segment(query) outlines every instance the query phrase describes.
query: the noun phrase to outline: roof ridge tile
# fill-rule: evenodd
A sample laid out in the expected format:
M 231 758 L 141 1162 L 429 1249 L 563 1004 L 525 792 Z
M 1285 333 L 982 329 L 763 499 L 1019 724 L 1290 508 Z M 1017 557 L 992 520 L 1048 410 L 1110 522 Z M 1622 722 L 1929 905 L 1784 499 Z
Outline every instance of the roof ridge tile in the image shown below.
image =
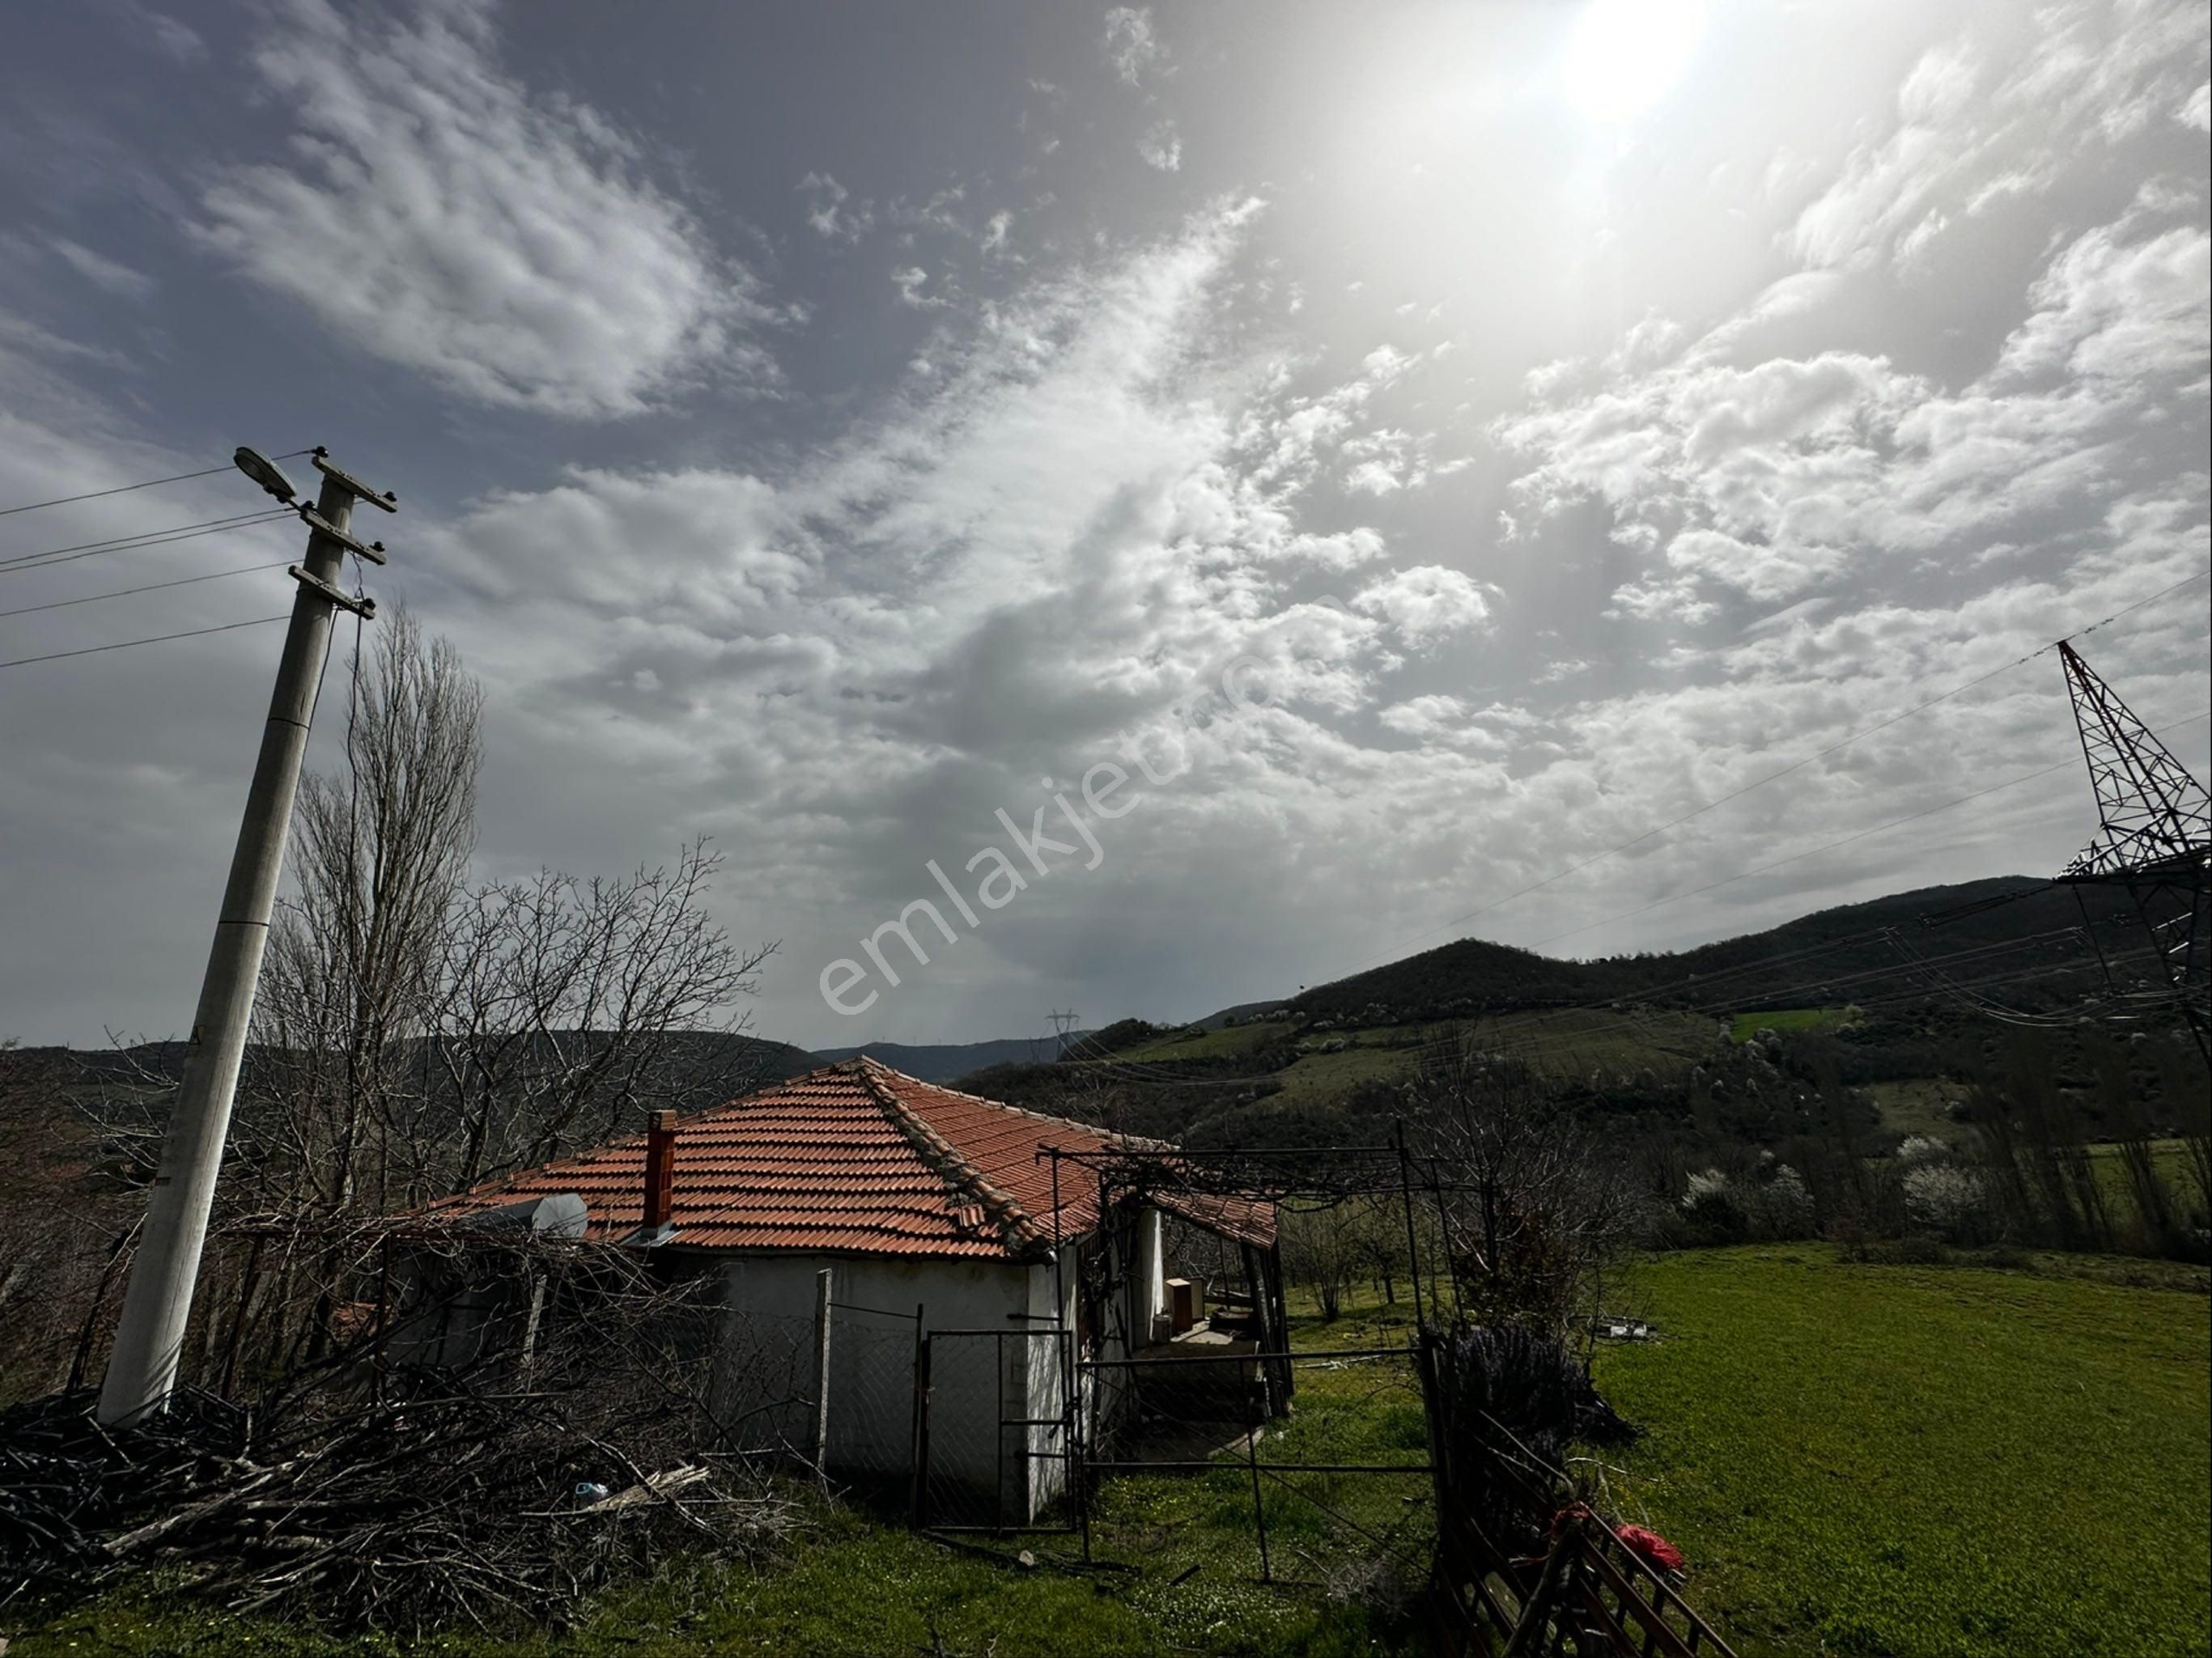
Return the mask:
M 1012 1195 L 994 1184 L 969 1157 L 869 1069 L 858 1072 L 893 1124 L 903 1132 L 925 1161 L 954 1184 L 954 1195 L 977 1206 L 998 1224 L 1011 1253 L 1022 1254 L 1044 1242 L 1047 1235 Z M 876 1066 L 890 1074 L 928 1088 L 933 1086 L 885 1066 Z M 877 1064 L 860 1055 L 857 1063 L 873 1066 Z M 965 1225 L 956 1210 L 955 1224 Z
M 884 1072 L 949 1096 L 986 1106 L 1001 1113 L 1059 1127 L 1071 1129 L 1111 1142 L 1144 1148 L 1168 1146 L 1170 1142 L 1149 1140 L 1100 1127 L 1032 1110 L 1006 1102 L 967 1092 L 915 1077 L 863 1055 L 842 1063 L 869 1066 Z

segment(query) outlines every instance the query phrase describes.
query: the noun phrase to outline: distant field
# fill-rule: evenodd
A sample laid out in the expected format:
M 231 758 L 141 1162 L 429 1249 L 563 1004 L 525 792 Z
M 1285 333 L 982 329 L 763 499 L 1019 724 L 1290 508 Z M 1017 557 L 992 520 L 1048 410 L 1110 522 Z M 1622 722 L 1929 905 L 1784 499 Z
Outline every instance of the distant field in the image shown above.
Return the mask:
M 1675 1010 L 1576 1009 L 1512 1013 L 1468 1022 L 1314 1032 L 1278 1020 L 1166 1038 L 1115 1055 L 1115 1063 L 1153 1063 L 1170 1066 L 1181 1060 L 1237 1059 L 1295 1037 L 1303 1050 L 1295 1063 L 1276 1073 L 1285 1102 L 1334 1103 L 1363 1081 L 1400 1079 L 1415 1069 L 1424 1054 L 1463 1033 L 1475 1045 L 1522 1058 L 1552 1072 L 1583 1078 L 1595 1070 L 1611 1078 L 1650 1071 L 1663 1079 L 1677 1078 L 1710 1051 L 1721 1028 L 1712 1016 Z M 1336 1042 L 1346 1045 L 1335 1053 L 1320 1051 Z
M 2185 1214 L 2202 1206 L 2203 1199 L 2194 1173 L 2195 1166 L 2185 1141 L 2176 1138 L 2151 1142 L 2152 1163 L 2158 1175 Z M 2123 1205 L 2122 1212 L 2132 1214 L 2130 1179 L 2115 1145 L 2096 1145 L 2089 1149 L 2099 1180 Z
M 1779 1034 L 1825 1029 L 1844 1023 L 1848 1017 L 1847 1010 L 1818 1008 L 1746 1011 L 1735 1015 L 1730 1026 L 1730 1038 L 1739 1044 L 1749 1042 L 1759 1029 L 1770 1029 Z
M 1873 1083 L 1869 1089 L 1879 1108 L 1884 1129 L 1905 1134 L 1915 1134 L 1949 1140 L 1959 1139 L 1966 1131 L 1949 1115 L 1949 1103 L 1963 1096 L 1965 1090 L 1956 1083 L 1934 1078 L 1911 1078 Z
M 1177 1060 L 1228 1058 L 1247 1055 L 1293 1033 L 1295 1028 L 1286 1022 L 1267 1021 L 1200 1032 L 1175 1034 L 1135 1048 L 1117 1052 L 1112 1057 L 1115 1061 L 1130 1063 L 1150 1062 L 1171 1063 Z
M 1638 1271 L 1633 1291 L 1666 1339 L 1601 1351 L 1597 1379 L 1618 1408 L 1648 1430 L 1643 1442 L 1612 1457 L 1615 1506 L 1671 1537 L 1691 1558 L 1690 1594 L 1747 1658 L 1837 1653 L 1915 1658 L 2174 1658 L 2205 1651 L 2212 1407 L 2208 1402 L 2208 1302 L 2202 1293 L 1982 1268 L 1845 1265 L 1821 1245 L 1693 1253 L 1659 1258 Z

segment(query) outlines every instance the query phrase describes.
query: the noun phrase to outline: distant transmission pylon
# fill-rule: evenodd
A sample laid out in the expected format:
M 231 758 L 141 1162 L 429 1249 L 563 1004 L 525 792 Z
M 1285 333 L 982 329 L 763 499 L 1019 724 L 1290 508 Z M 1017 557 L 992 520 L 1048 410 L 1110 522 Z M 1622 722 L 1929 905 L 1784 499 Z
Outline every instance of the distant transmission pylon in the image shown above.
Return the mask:
M 1076 1023 L 1079 1016 L 1075 1011 L 1053 1011 L 1048 1017 L 1056 1033 L 1054 1060 L 1065 1055 L 1067 1035 Z
M 2208 895 L 2212 895 L 2212 797 L 2069 645 L 2061 641 L 2059 650 L 2099 811 L 2099 832 L 2057 878 L 2074 887 L 2117 886 L 2124 889 L 2148 932 L 2199 1048 L 2212 1060 L 2207 1002 Z

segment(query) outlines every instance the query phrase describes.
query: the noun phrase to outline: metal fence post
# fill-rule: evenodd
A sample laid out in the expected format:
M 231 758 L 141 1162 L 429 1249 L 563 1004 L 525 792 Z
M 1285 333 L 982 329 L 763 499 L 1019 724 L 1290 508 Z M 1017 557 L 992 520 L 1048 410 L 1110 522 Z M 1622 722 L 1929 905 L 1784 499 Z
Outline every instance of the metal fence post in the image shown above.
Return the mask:
M 918 1309 L 915 1381 L 912 1512 L 916 1527 L 927 1527 L 929 1515 L 928 1492 L 930 1455 L 930 1422 L 932 1347 L 929 1333 L 921 1327 Z
M 1263 1495 L 1256 1453 L 1257 1433 L 1250 1388 L 1243 1388 L 1247 1420 L 1247 1451 L 1255 1507 L 1255 1519 L 1261 1558 L 1262 1583 L 1272 1582 L 1272 1576 Z M 1243 1382 L 1241 1362 L 1237 1367 L 1238 1381 Z
M 816 1389 L 812 1448 L 817 1478 L 826 1485 L 829 1442 L 833 1269 L 826 1267 L 818 1271 L 815 1325 L 816 1352 L 815 1374 Z

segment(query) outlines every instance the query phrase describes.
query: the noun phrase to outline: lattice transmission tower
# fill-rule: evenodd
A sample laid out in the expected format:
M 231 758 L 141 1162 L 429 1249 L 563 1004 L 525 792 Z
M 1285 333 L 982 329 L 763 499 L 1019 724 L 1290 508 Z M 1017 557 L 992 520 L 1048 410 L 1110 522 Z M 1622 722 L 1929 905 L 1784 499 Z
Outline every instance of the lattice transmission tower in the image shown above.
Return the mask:
M 2099 811 L 2099 832 L 2057 879 L 2074 887 L 2112 886 L 2124 889 L 2148 933 L 2198 1046 L 2212 1057 L 2208 1040 L 2208 895 L 2212 895 L 2212 797 L 2068 643 L 2058 647 Z

